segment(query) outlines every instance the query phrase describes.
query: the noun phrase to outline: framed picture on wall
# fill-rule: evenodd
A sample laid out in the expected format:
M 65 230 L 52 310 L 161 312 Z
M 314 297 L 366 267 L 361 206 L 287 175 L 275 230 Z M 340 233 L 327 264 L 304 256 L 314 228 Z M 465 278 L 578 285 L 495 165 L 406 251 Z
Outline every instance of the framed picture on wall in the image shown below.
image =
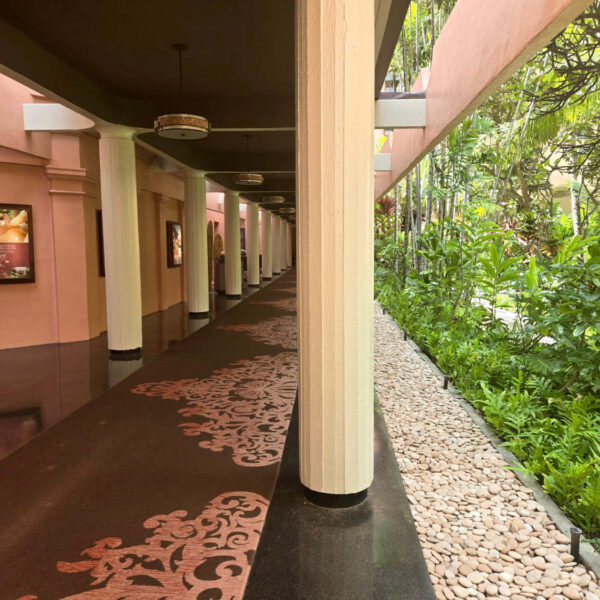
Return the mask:
M 0 204 L 0 283 L 31 283 L 35 281 L 33 238 L 32 205 Z
M 96 217 L 97 239 L 98 265 L 99 277 L 105 277 L 105 263 L 103 241 L 103 234 L 102 211 L 100 210 L 96 210 Z
M 166 221 L 167 233 L 167 265 L 169 268 L 181 266 L 182 264 L 182 227 L 180 223 L 170 221 Z

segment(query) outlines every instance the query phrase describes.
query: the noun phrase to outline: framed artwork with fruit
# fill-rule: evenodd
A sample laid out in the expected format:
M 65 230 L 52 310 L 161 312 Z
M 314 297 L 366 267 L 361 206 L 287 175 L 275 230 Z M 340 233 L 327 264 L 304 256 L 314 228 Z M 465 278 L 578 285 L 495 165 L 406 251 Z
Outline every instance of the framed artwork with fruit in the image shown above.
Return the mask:
M 0 204 L 0 283 L 30 283 L 35 281 L 32 210 L 31 205 L 6 204 Z

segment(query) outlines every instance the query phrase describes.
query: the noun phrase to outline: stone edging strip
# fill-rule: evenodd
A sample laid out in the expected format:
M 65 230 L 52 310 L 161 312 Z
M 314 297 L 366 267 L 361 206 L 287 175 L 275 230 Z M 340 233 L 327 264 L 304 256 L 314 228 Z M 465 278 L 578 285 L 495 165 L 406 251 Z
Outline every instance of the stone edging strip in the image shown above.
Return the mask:
M 447 391 L 457 399 L 460 405 L 513 470 L 516 476 L 522 484 L 531 490 L 536 501 L 541 504 L 563 534 L 570 538 L 570 530 L 574 525 L 561 509 L 543 489 L 539 483 L 531 476 L 520 471 L 521 464 L 513 453 L 504 447 L 502 441 L 487 423 L 477 410 L 467 400 L 463 398 L 458 389 L 449 381 Z M 582 563 L 600 578 L 600 556 L 589 542 L 583 540 L 580 545 L 580 558 Z M 447 377 L 408 335 L 406 331 L 400 328 L 396 321 L 392 319 L 395 326 L 405 337 L 408 344 L 430 368 L 443 384 L 443 380 Z M 376 301 L 385 315 L 387 311 Z

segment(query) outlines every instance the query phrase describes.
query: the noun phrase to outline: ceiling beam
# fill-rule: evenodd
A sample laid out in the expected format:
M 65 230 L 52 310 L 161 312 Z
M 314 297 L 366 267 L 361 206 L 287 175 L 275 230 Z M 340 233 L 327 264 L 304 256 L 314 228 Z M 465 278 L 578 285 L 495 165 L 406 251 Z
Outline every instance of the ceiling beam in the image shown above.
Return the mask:
M 374 172 L 387 172 L 391 171 L 391 153 L 382 153 L 374 155 Z
M 426 98 L 410 99 L 378 100 L 375 103 L 375 129 L 389 129 L 422 128 L 426 126 Z
M 95 125 L 94 121 L 58 103 L 23 103 L 24 131 L 79 131 L 93 128 Z

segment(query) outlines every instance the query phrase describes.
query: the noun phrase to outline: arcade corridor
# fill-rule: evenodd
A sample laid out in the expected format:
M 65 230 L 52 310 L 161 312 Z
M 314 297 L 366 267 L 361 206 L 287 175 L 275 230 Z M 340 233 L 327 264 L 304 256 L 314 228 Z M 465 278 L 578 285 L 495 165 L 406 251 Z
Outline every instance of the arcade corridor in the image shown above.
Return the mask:
M 325 598 L 342 589 L 344 599 L 398 597 L 424 600 L 433 596 L 391 445 L 381 415 L 376 418 L 376 478 L 368 502 L 342 512 L 324 510 L 308 504 L 298 479 L 298 437 L 296 416 L 286 443 L 297 391 L 295 270 L 290 271 L 138 370 L 0 462 L 0 479 L 7 483 L 0 492 L 0 502 L 5 509 L 0 517 L 1 586 L 3 597 L 24 600 L 62 598 L 115 600 L 123 598 Z M 246 593 L 243 597 L 253 561 L 255 567 Z M 259 545 L 265 524 L 265 541 Z M 338 567 L 330 572 L 332 559 Z

